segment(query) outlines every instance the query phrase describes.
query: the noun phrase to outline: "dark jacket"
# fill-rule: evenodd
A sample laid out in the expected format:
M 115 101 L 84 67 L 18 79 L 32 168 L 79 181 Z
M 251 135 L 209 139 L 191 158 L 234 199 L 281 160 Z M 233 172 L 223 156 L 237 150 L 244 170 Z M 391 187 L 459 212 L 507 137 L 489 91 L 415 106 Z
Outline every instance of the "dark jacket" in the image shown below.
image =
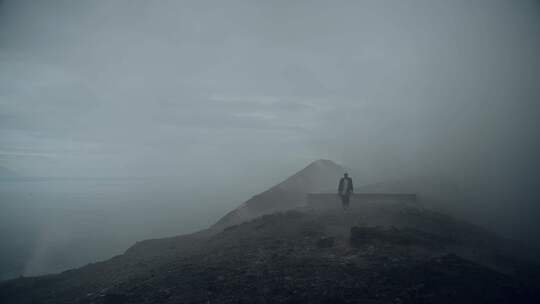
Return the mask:
M 338 191 L 341 194 L 345 192 L 345 193 L 349 194 L 353 192 L 354 190 L 352 179 L 350 177 L 344 178 L 346 177 L 342 177 L 339 182 Z M 344 187 L 345 182 L 346 178 L 348 181 L 348 189 L 343 189 Z

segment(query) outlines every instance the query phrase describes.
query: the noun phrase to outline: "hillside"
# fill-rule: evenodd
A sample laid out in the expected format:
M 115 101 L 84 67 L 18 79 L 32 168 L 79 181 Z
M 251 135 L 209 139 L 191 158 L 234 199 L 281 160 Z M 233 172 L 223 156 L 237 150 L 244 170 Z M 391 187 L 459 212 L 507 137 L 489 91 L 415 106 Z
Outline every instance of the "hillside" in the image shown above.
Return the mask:
M 228 226 L 235 225 L 265 214 L 291 209 L 305 205 L 306 194 L 312 192 L 336 191 L 338 181 L 345 171 L 345 169 L 331 160 L 321 159 L 313 162 L 284 181 L 269 189 L 253 197 L 225 215 L 214 225 L 209 229 L 212 231 L 220 231 Z
M 514 244 L 476 226 L 433 212 L 416 209 L 396 203 L 356 205 L 349 213 L 301 209 L 264 216 L 227 229 L 210 237 L 202 237 L 198 234 L 142 242 L 132 247 L 124 254 L 107 261 L 93 264 L 57 275 L 13 280 L 0 284 L 0 302 L 5 303 L 248 303 L 295 303 L 299 302 L 322 303 L 476 303 L 535 303 L 540 298 L 537 292 L 539 268 L 530 258 L 517 252 Z
M 390 200 L 376 201 L 352 201 L 350 209 L 344 212 L 332 195 L 327 204 L 338 204 L 335 208 L 316 209 L 305 204 L 307 193 L 333 191 L 344 169 L 329 160 L 318 160 L 279 184 L 252 198 L 225 216 L 209 229 L 186 235 L 141 241 L 132 246 L 123 254 L 106 261 L 92 264 L 55 275 L 16 279 L 0 283 L 0 303 L 238 303 L 538 303 L 540 299 L 540 253 L 517 242 L 502 238 L 491 232 L 467 222 L 416 204 Z

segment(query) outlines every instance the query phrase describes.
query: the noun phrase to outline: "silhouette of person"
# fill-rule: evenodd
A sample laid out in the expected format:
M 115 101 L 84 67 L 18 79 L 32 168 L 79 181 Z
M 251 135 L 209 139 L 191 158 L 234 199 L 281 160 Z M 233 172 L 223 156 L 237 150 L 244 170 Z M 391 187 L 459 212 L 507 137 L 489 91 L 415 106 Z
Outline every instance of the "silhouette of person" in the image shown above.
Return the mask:
M 348 209 L 349 205 L 350 197 L 354 190 L 352 179 L 349 177 L 347 173 L 344 173 L 344 176 L 340 179 L 338 189 L 338 194 L 340 195 L 342 203 L 344 210 Z

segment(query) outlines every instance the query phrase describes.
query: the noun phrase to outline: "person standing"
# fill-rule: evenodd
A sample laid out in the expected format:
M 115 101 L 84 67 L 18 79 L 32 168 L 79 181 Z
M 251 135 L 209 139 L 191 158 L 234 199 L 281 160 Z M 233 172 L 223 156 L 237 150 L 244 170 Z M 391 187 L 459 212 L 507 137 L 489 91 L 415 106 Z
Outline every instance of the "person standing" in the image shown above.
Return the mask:
M 338 189 L 338 194 L 340 195 L 342 203 L 344 210 L 348 209 L 349 205 L 350 197 L 354 190 L 352 179 L 349 177 L 347 173 L 344 173 L 344 176 L 340 179 Z

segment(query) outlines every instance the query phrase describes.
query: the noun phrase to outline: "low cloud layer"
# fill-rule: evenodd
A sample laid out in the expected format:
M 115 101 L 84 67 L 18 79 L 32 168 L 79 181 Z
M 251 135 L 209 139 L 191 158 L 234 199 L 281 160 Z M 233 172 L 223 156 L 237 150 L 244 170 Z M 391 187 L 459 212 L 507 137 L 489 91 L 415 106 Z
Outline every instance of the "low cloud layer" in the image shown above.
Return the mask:
M 360 184 L 412 176 L 441 176 L 473 185 L 504 210 L 519 210 L 518 214 L 538 211 L 538 175 L 540 148 L 538 139 L 540 104 L 540 6 L 537 1 L 335 1 L 229 1 L 39 1 L 3 0 L 0 5 L 0 165 L 25 176 L 173 177 L 185 185 L 196 185 L 207 178 L 256 193 L 316 158 L 330 158 L 348 166 Z

